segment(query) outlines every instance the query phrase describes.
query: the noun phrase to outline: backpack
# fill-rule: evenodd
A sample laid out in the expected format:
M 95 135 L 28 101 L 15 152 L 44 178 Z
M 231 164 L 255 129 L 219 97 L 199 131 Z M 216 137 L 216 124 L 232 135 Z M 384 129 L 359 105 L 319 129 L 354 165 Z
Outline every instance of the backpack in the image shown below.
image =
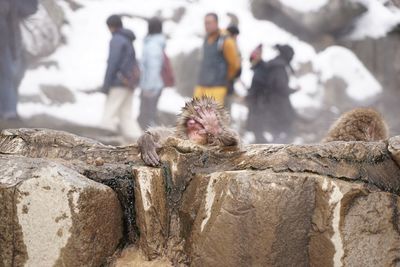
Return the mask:
M 121 73 L 118 74 L 119 78 L 124 86 L 130 89 L 134 89 L 139 85 L 141 72 L 140 69 L 140 68 L 138 63 L 136 59 L 135 62 L 132 67 L 131 71 L 125 75 L 124 75 Z
M 175 80 L 173 70 L 170 59 L 169 58 L 163 49 L 163 62 L 161 71 L 161 75 L 164 85 L 164 87 L 173 87 L 175 84 Z
M 218 52 L 223 53 L 223 47 L 224 43 L 227 38 L 232 38 L 225 34 L 221 34 L 218 38 L 217 43 Z M 242 67 L 241 64 L 238 70 L 235 74 L 234 78 L 237 79 L 241 76 L 242 71 Z M 240 52 L 238 48 L 236 40 L 234 40 L 237 52 L 241 63 L 241 59 Z

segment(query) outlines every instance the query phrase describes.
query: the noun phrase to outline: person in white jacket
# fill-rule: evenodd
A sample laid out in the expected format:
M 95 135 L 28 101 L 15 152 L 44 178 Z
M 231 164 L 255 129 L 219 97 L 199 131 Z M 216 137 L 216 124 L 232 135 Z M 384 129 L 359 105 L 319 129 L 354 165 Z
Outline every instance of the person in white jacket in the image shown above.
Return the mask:
M 140 112 L 137 120 L 142 130 L 146 130 L 149 126 L 153 126 L 157 125 L 157 117 L 158 113 L 157 106 L 161 92 L 164 87 L 164 83 L 161 74 L 163 64 L 164 56 L 163 52 L 166 44 L 166 39 L 162 32 L 162 21 L 158 18 L 154 17 L 148 21 L 148 34 L 144 40 L 143 52 L 141 61 L 142 65 L 141 82 L 140 81 L 141 95 Z

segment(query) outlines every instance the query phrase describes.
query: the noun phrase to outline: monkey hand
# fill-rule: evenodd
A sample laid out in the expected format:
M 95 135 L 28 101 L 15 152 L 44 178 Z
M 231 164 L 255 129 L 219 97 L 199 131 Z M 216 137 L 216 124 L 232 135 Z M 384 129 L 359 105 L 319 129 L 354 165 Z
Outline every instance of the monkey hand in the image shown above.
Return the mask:
M 153 136 L 149 133 L 144 133 L 138 140 L 138 146 L 141 153 L 141 157 L 145 164 L 149 166 L 158 166 L 160 163 L 160 159 L 157 153 L 156 149 L 162 147 L 157 143 L 155 142 Z
M 214 136 L 218 136 L 222 131 L 222 129 L 220 125 L 219 120 L 217 116 L 213 110 L 209 109 L 197 109 L 198 116 L 195 117 L 195 120 L 199 122 L 203 126 L 206 133 Z

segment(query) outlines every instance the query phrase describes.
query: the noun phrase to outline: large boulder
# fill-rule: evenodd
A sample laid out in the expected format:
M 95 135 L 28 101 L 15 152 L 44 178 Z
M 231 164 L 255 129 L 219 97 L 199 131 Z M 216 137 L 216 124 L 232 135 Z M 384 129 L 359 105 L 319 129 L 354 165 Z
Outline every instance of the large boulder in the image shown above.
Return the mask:
M 25 49 L 29 56 L 33 59 L 38 59 L 49 55 L 55 51 L 62 42 L 62 37 L 61 28 L 65 22 L 65 15 L 61 7 L 56 1 L 46 0 L 40 0 L 38 11 L 28 19 L 23 22 L 21 26 Z
M 33 205 L 49 207 L 46 211 L 53 219 L 40 218 L 53 236 L 61 229 L 53 227 L 57 218 L 59 223 L 66 223 L 57 242 L 61 242 L 67 227 L 73 228 L 75 221 L 68 218 L 84 214 L 82 207 L 90 198 L 81 198 L 79 194 L 85 195 L 86 177 L 114 188 L 123 209 L 124 219 L 124 244 L 133 243 L 115 262 L 116 266 L 154 266 L 158 264 L 177 266 L 393 266 L 400 262 L 400 199 L 399 136 L 384 142 L 337 142 L 309 145 L 252 145 L 234 149 L 205 148 L 180 139 L 170 138 L 165 146 L 159 150 L 162 164 L 156 168 L 144 166 L 138 157 L 138 146 L 117 147 L 105 146 L 91 140 L 65 133 L 46 130 L 19 129 L 4 131 L 0 136 L 0 169 L 5 177 L 0 196 L 9 201 L 2 201 L 1 218 L 7 222 L 0 221 L 1 233 L 13 233 L 14 261 L 23 264 L 32 259 L 28 256 L 30 243 L 26 242 L 24 230 L 29 228 L 21 222 L 26 213 L 34 216 Z M 65 190 L 48 202 L 45 193 L 63 190 L 57 181 L 70 181 L 72 175 L 83 180 L 74 190 L 63 183 Z M 62 259 L 64 251 L 82 253 L 78 245 L 51 254 L 51 261 Z M 80 244 L 82 237 L 71 230 L 67 244 Z M 11 248 L 2 244 L 0 251 L 2 258 L 9 260 Z M 105 216 L 101 204 L 110 212 L 113 208 L 100 203 L 93 216 Z M 29 239 L 41 238 L 42 229 Z M 34 196 L 39 196 L 43 201 L 32 202 Z M 10 235 L 3 235 L 1 240 L 11 240 Z M 101 264 L 100 260 L 89 264 L 95 266 Z M 30 195 L 25 194 L 27 188 L 32 188 Z M 97 198 L 103 195 L 94 190 Z M 38 262 L 47 264 L 42 257 Z
M 0 202 L 2 207 L 0 211 L 0 252 L 1 266 L 99 266 L 106 262 L 107 257 L 113 254 L 122 236 L 122 216 L 121 207 L 114 191 L 108 187 L 90 180 L 76 172 L 62 165 L 42 159 L 30 159 L 18 156 L 2 156 L 0 158 Z
M 204 177 L 198 177 L 203 181 L 195 183 L 198 185 L 196 194 L 201 196 L 202 200 L 195 216 L 193 216 L 193 206 L 186 204 L 189 210 L 184 209 L 186 217 L 194 217 L 189 235 L 188 250 L 190 257 L 191 266 L 236 266 L 241 264 L 256 266 L 338 266 L 357 266 L 391 266 L 395 263 L 400 252 L 400 235 L 396 230 L 399 226 L 398 221 L 392 219 L 400 205 L 400 198 L 386 192 L 370 192 L 361 185 L 342 181 L 336 181 L 326 177 L 309 174 L 276 173 L 269 170 L 264 171 L 242 171 L 217 173 Z M 188 204 L 192 195 L 188 195 L 186 200 Z
M 330 0 L 318 9 L 309 11 L 299 10 L 293 7 L 285 5 L 283 1 L 277 0 L 252 0 L 251 3 L 252 12 L 256 18 L 269 20 L 289 31 L 295 34 L 302 39 L 311 42 L 317 42 L 325 45 L 329 45 L 327 36 L 337 36 L 349 30 L 354 23 L 354 19 L 366 11 L 365 6 L 358 2 L 347 0 Z

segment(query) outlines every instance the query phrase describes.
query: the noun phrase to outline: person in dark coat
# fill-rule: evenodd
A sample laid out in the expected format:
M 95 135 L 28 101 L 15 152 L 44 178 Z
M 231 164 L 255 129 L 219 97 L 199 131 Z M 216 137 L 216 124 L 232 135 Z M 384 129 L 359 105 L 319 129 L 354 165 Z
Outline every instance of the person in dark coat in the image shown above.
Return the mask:
M 0 0 L 0 118 L 5 119 L 17 119 L 18 87 L 24 73 L 22 37 L 19 24 L 22 20 L 35 13 L 38 7 L 38 0 Z
M 132 126 L 133 122 L 131 114 L 131 110 L 133 97 L 133 89 L 126 84 L 125 80 L 132 72 L 136 63 L 137 65 L 135 51 L 133 45 L 133 41 L 135 40 L 135 36 L 133 32 L 123 27 L 121 18 L 117 15 L 112 15 L 107 19 L 106 23 L 112 35 L 109 47 L 109 53 L 104 81 L 101 91 L 107 94 L 107 98 L 103 115 L 102 124 L 104 128 L 111 130 L 116 131 L 119 127 L 123 136 L 128 138 L 132 137 Z
M 263 133 L 267 131 L 273 135 L 275 142 L 280 142 L 285 143 L 292 134 L 292 124 L 296 116 L 295 112 L 292 106 L 289 98 L 290 94 L 297 91 L 289 87 L 289 77 L 286 69 L 291 69 L 290 63 L 294 55 L 294 50 L 288 45 L 276 45 L 276 49 L 279 51 L 279 55 L 268 62 L 262 61 L 262 47 L 260 44 L 253 52 L 250 59 L 254 73 L 251 86 L 248 93 L 247 102 L 249 108 L 249 112 L 247 124 L 247 129 L 254 132 L 257 143 L 266 143 Z

